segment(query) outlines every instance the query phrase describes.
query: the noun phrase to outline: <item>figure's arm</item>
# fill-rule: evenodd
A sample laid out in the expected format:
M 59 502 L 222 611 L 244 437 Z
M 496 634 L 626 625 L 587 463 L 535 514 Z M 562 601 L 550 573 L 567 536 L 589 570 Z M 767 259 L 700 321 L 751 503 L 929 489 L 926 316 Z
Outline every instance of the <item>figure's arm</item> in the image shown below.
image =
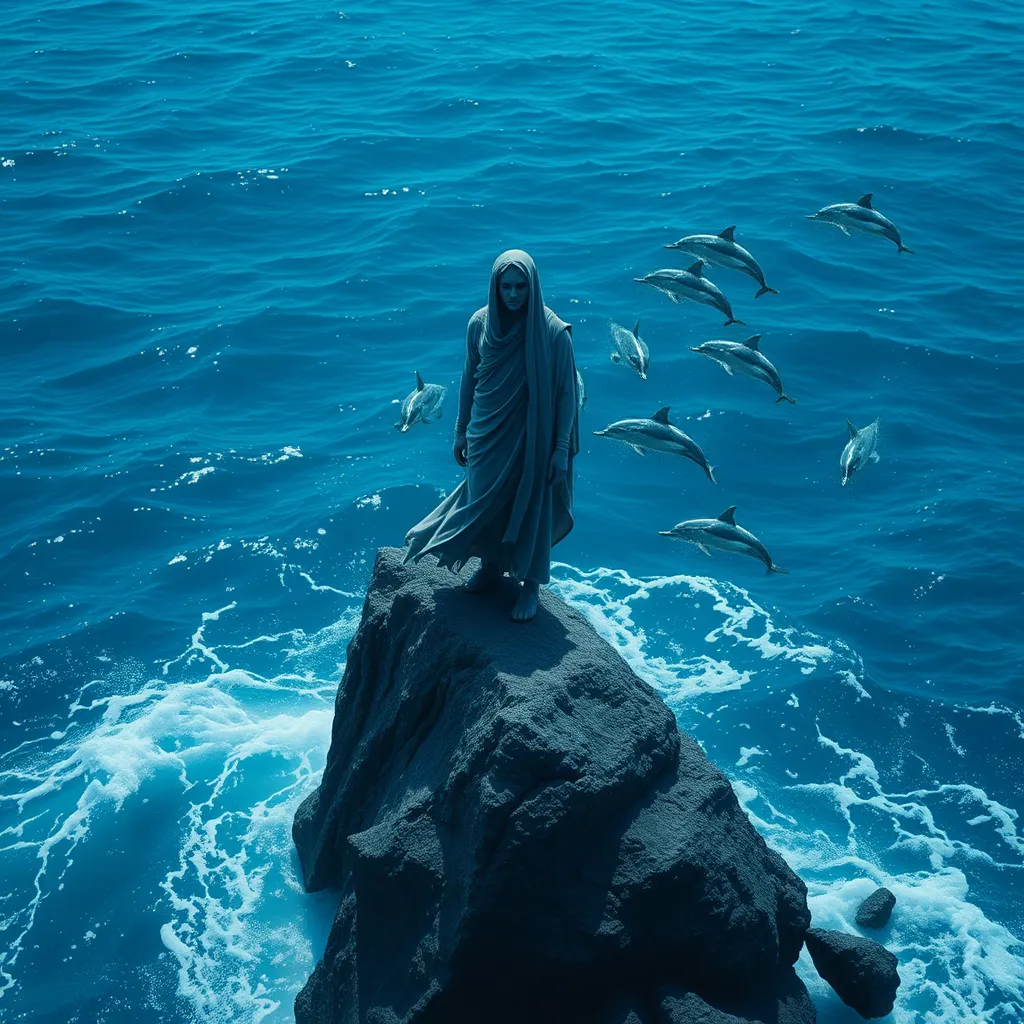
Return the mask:
M 555 449 L 568 454 L 571 435 L 577 412 L 578 395 L 574 361 L 572 357 L 571 329 L 566 328 L 565 337 L 557 348 L 557 360 L 555 376 Z
M 455 429 L 456 436 L 465 434 L 469 424 L 475 387 L 475 378 L 480 356 L 479 351 L 479 342 L 482 325 L 477 319 L 471 317 L 467 329 L 467 346 L 466 357 L 459 394 L 459 409 Z
M 459 409 L 455 427 L 455 433 L 453 445 L 453 456 L 458 465 L 465 467 L 468 462 L 468 451 L 466 433 L 470 419 L 475 388 L 476 371 L 479 361 L 479 341 L 483 325 L 475 317 L 470 319 L 467 329 L 467 349 L 459 396 Z
M 548 481 L 555 485 L 563 483 L 567 477 L 569 453 L 577 412 L 577 387 L 574 358 L 572 352 L 571 332 L 568 328 L 557 344 L 554 380 L 555 395 L 554 450 L 550 459 Z

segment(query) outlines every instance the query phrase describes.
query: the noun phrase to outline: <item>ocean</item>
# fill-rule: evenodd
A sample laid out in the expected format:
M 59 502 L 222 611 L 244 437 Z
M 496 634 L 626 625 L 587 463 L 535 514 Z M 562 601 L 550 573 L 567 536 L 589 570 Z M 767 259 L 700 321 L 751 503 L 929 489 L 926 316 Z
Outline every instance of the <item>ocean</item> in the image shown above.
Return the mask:
M 1015 259 L 1024 215 L 1024 17 L 1012 2 L 737 3 L 699 6 L 640 0 L 619 4 L 321 4 L 16 0 L 0 12 L 0 829 L 0 1020 L 33 1024 L 293 1021 L 293 1000 L 323 950 L 338 897 L 304 893 L 289 830 L 296 806 L 317 784 L 327 753 L 335 696 L 378 546 L 393 545 L 462 478 L 451 451 L 468 316 L 484 303 L 493 258 L 513 246 L 535 257 L 546 303 L 571 324 L 585 389 L 573 532 L 554 549 L 552 590 L 586 614 L 730 778 L 755 827 L 807 883 L 814 926 L 851 930 L 858 902 L 883 883 L 899 901 L 881 940 L 901 961 L 895 1024 L 1024 1021 L 1024 645 L 1022 580 L 1024 292 Z M 747 327 L 635 283 L 633 277 L 693 262 L 663 245 L 732 225 L 778 295 L 733 270 L 707 269 Z M 665 407 L 714 464 L 717 485 L 686 460 L 636 452 L 593 431 Z M 658 535 L 683 519 L 718 516 L 729 505 L 789 575 Z M 704 341 L 756 334 L 797 404 L 688 350 Z M 806 219 L 816 209 L 869 194 L 913 251 Z M 449 389 L 441 421 L 393 428 L 416 371 Z M 847 422 L 879 424 L 878 459 L 839 485 Z M 610 328 L 639 318 L 651 358 L 647 380 L 611 358 Z M 797 965 L 826 1024 L 860 1021 L 818 978 L 805 951 Z

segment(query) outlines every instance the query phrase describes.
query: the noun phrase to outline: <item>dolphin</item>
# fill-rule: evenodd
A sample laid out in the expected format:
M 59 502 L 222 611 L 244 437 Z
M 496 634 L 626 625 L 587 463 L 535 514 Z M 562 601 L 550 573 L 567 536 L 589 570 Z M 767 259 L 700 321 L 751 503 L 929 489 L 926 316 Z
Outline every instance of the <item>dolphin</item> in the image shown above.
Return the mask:
M 742 554 L 757 558 L 766 565 L 766 574 L 789 572 L 775 565 L 765 546 L 750 532 L 736 524 L 734 514 L 736 506 L 731 506 L 715 519 L 694 519 L 681 522 L 668 531 L 659 531 L 660 535 L 674 537 L 693 544 L 710 556 L 710 548 Z
M 779 394 L 776 403 L 784 400 L 796 405 L 795 401 L 784 393 L 778 370 L 759 350 L 760 335 L 755 335 L 742 342 L 735 342 L 727 340 L 711 340 L 689 349 L 694 352 L 705 355 L 717 362 L 731 375 L 736 371 L 766 382 Z
M 873 208 L 872 203 L 873 193 L 863 195 L 856 203 L 839 203 L 826 206 L 813 214 L 807 215 L 807 219 L 816 219 L 837 227 L 849 236 L 851 229 L 882 236 L 895 243 L 899 252 L 914 253 L 911 249 L 903 245 L 899 231 L 891 221 Z
M 840 463 L 842 474 L 841 485 L 845 486 L 854 472 L 862 468 L 869 460 L 875 462 L 880 459 L 875 449 L 877 444 L 878 430 L 878 420 L 860 429 L 854 427 L 852 423 L 848 418 L 847 423 L 850 436 L 840 458 Z
M 703 262 L 699 260 L 687 270 L 671 269 L 660 269 L 650 273 L 641 278 L 634 278 L 635 282 L 647 284 L 668 295 L 671 300 L 677 304 L 689 299 L 716 308 L 727 316 L 726 325 L 745 322 L 734 317 L 730 303 L 720 289 L 709 280 L 702 276 Z
M 647 450 L 679 455 L 691 460 L 703 469 L 711 482 L 716 483 L 713 470 L 700 447 L 687 435 L 669 422 L 668 416 L 670 407 L 660 408 L 651 418 L 626 419 L 614 422 L 602 430 L 594 431 L 596 435 L 621 440 L 628 444 L 641 456 Z
M 639 336 L 640 319 L 638 318 L 632 332 L 615 323 L 611 326 L 613 349 L 610 360 L 617 363 L 623 361 L 634 369 L 642 379 L 646 379 L 646 374 L 649 367 L 649 351 L 647 346 Z
M 673 243 L 663 247 L 667 249 L 679 250 L 711 266 L 740 271 L 752 277 L 760 286 L 755 298 L 767 293 L 779 294 L 777 290 L 766 285 L 762 269 L 752 255 L 734 240 L 735 224 L 725 229 L 717 235 L 705 234 L 688 235 Z
M 408 431 L 416 422 L 428 422 L 431 418 L 440 419 L 442 414 L 442 404 L 447 390 L 444 386 L 433 384 L 425 384 L 419 372 L 415 371 L 416 387 L 403 401 L 401 407 L 401 421 L 394 426 L 404 432 Z
M 577 387 L 578 405 L 578 409 L 582 410 L 586 403 L 587 397 L 583 377 L 577 368 L 576 375 Z

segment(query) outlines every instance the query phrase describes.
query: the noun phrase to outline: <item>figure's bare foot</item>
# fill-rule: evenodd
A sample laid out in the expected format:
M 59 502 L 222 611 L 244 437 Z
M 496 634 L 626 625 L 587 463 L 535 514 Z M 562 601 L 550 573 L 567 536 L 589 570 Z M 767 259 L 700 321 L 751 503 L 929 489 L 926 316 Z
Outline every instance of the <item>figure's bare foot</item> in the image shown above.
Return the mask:
M 480 566 L 467 582 L 464 588 L 467 592 L 479 592 L 485 589 L 496 581 L 501 575 L 501 574 L 496 564 L 486 562 L 482 562 Z
M 535 581 L 527 580 L 521 584 L 520 592 L 511 614 L 511 618 L 515 621 L 527 621 L 533 618 L 537 612 L 539 586 Z

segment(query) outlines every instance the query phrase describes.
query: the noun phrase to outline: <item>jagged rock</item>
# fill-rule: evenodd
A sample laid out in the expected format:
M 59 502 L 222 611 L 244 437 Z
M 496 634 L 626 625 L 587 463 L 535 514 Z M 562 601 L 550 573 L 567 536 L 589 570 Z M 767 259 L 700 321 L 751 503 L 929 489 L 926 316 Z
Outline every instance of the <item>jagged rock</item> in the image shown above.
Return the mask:
M 833 930 L 809 929 L 804 937 L 808 951 L 819 974 L 834 990 L 843 1002 L 866 1018 L 882 1017 L 891 1012 L 900 982 L 897 957 L 872 939 Z
M 805 988 L 793 969 L 779 971 L 774 991 L 765 998 L 766 992 L 742 993 L 742 984 L 740 998 L 730 1000 L 728 1009 L 713 1005 L 693 992 L 676 986 L 664 986 L 651 997 L 620 998 L 614 1001 L 594 1024 L 748 1024 L 755 1021 L 765 1024 L 803 1024 L 816 1021 L 816 1013 Z
M 856 923 L 862 927 L 879 929 L 885 926 L 889 920 L 896 901 L 894 894 L 888 889 L 884 887 L 879 887 L 863 901 L 856 913 Z
M 335 887 L 341 900 L 324 955 L 295 1001 L 296 1024 L 434 1024 L 468 1021 L 599 1022 L 622 997 L 622 1020 L 654 1021 L 661 1012 L 658 992 L 669 983 L 740 1019 L 810 1024 L 815 1011 L 792 969 L 810 921 L 805 886 L 753 828 L 725 778 L 690 737 L 680 732 L 669 709 L 578 613 L 544 590 L 537 617 L 525 626 L 507 618 L 510 580 L 485 594 L 466 594 L 452 573 L 426 565 L 402 567 L 400 550 L 380 550 L 336 702 L 331 744 L 321 784 L 297 810 L 292 830 L 307 891 Z

